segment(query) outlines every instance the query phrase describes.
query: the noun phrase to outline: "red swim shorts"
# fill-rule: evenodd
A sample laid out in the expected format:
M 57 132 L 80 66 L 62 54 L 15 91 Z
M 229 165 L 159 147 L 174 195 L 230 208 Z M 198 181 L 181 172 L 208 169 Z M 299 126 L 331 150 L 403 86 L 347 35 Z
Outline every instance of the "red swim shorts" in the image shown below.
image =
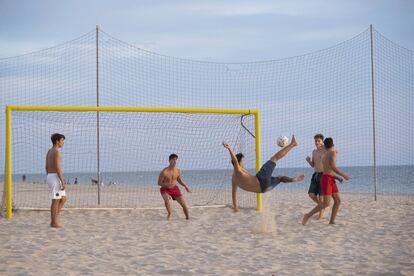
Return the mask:
M 320 183 L 321 181 L 321 186 L 323 194 L 324 195 L 331 195 L 334 193 L 338 193 L 339 191 L 336 185 L 334 177 L 330 175 L 326 175 L 324 174 L 321 178 Z
M 181 192 L 178 186 L 176 185 L 171 188 L 167 188 L 161 187 L 160 190 L 161 195 L 163 194 L 167 194 L 173 198 L 171 199 L 175 199 L 178 198 L 182 196 Z

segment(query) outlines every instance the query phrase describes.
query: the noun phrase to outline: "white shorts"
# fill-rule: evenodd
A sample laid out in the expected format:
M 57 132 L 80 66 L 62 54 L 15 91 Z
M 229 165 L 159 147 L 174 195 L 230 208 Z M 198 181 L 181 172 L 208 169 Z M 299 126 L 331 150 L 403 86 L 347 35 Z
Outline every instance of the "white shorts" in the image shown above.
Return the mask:
M 48 173 L 47 176 L 46 183 L 48 184 L 49 190 L 49 194 L 51 199 L 60 199 L 65 196 L 66 196 L 65 190 L 61 190 L 61 183 L 59 178 L 57 174 L 55 173 Z

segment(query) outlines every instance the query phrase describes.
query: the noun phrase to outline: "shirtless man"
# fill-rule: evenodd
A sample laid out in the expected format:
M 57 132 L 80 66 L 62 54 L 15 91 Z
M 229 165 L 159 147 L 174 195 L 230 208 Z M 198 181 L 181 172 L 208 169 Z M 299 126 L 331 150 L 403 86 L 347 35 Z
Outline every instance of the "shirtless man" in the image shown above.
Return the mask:
M 295 137 L 293 134 L 291 143 L 272 156 L 270 160 L 266 162 L 255 176 L 250 175 L 248 171 L 244 167 L 243 154 L 239 153 L 236 156 L 228 144 L 224 143 L 222 144 L 229 151 L 234 169 L 232 180 L 232 195 L 233 207 L 235 212 L 239 211 L 237 203 L 237 187 L 249 192 L 262 193 L 268 192 L 278 185 L 281 182 L 285 183 L 290 182 L 302 181 L 304 179 L 304 175 L 302 175 L 292 178 L 285 176 L 272 177 L 272 173 L 276 165 L 276 162 L 282 158 L 293 148 L 298 145 Z
M 333 139 L 331 138 L 327 138 L 324 140 L 324 144 L 326 151 L 322 157 L 323 170 L 323 174 L 321 178 L 321 184 L 323 196 L 323 202 L 317 203 L 319 204 L 303 217 L 302 224 L 305 225 L 311 217 L 322 209 L 328 207 L 330 203 L 331 197 L 333 197 L 334 203 L 330 220 L 329 224 L 335 224 L 336 217 L 341 201 L 339 194 L 339 191 L 334 180 L 338 178 L 341 183 L 341 179 L 336 176 L 336 174 L 342 176 L 345 180 L 349 180 L 349 176 L 336 167 L 336 156 L 337 152 L 334 148 Z
M 165 205 L 168 213 L 167 219 L 169 220 L 171 218 L 172 212 L 170 203 L 170 199 L 176 200 L 182 207 L 187 220 L 189 219 L 189 211 L 185 200 L 181 193 L 180 189 L 177 185 L 177 182 L 183 186 L 187 192 L 191 193 L 192 192 L 188 185 L 182 180 L 181 175 L 181 171 L 176 167 L 178 156 L 175 154 L 171 154 L 169 157 L 169 166 L 163 169 L 159 175 L 158 184 L 161 188 L 160 187 L 160 192 L 164 200 Z
M 323 199 L 322 190 L 321 191 L 320 181 L 323 171 L 322 156 L 325 150 L 323 141 L 325 137 L 321 134 L 316 134 L 314 137 L 315 148 L 312 153 L 312 157 L 308 156 L 307 155 L 306 160 L 309 164 L 314 170 L 314 172 L 311 178 L 311 183 L 308 192 L 309 197 L 318 205 Z M 323 218 L 324 210 L 326 209 L 320 209 L 318 220 L 319 219 Z
M 48 185 L 52 202 L 51 207 L 51 227 L 58 228 L 62 227 L 58 222 L 58 217 L 67 199 L 65 191 L 65 182 L 62 173 L 61 161 L 61 157 L 60 150 L 64 145 L 65 136 L 58 133 L 56 133 L 51 136 L 51 140 L 53 144 L 52 148 L 50 148 L 46 156 L 46 163 L 45 167 L 47 175 L 46 181 Z

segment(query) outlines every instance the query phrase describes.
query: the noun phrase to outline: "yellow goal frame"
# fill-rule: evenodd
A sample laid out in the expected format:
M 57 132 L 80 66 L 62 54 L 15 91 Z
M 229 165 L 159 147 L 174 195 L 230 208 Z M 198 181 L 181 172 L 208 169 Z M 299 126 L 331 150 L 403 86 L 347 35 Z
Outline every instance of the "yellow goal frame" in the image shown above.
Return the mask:
M 18 106 L 6 105 L 6 149 L 5 172 L 6 211 L 6 218 L 11 221 L 12 215 L 12 111 L 47 111 L 70 112 L 131 112 L 164 113 L 193 113 L 216 114 L 239 114 L 241 115 L 250 114 L 254 115 L 255 125 L 255 141 L 256 163 L 256 171 L 260 170 L 261 163 L 260 158 L 261 154 L 260 149 L 260 112 L 256 109 L 226 109 L 192 108 L 180 108 L 158 107 L 119 107 L 101 106 L 97 107 L 89 106 Z M 260 212 L 262 209 L 262 198 L 260 193 L 257 194 L 256 210 Z

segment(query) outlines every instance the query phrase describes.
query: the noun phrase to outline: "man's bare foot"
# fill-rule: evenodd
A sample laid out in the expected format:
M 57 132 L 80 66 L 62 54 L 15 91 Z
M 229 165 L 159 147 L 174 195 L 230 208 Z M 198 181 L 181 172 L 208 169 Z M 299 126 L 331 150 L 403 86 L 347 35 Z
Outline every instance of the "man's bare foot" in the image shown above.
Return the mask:
M 55 223 L 50 225 L 52 226 L 50 227 L 57 228 L 63 228 L 63 226 L 59 224 Z
M 291 143 L 289 143 L 293 146 L 297 146 L 298 145 L 297 141 L 295 137 L 295 135 L 292 135 Z
M 306 225 L 309 219 L 309 215 L 307 214 L 305 214 L 302 221 L 302 225 Z
M 167 220 L 171 220 L 172 219 L 172 215 L 170 212 L 167 216 Z
M 329 224 L 333 224 L 331 225 L 337 224 L 333 221 L 330 221 Z

